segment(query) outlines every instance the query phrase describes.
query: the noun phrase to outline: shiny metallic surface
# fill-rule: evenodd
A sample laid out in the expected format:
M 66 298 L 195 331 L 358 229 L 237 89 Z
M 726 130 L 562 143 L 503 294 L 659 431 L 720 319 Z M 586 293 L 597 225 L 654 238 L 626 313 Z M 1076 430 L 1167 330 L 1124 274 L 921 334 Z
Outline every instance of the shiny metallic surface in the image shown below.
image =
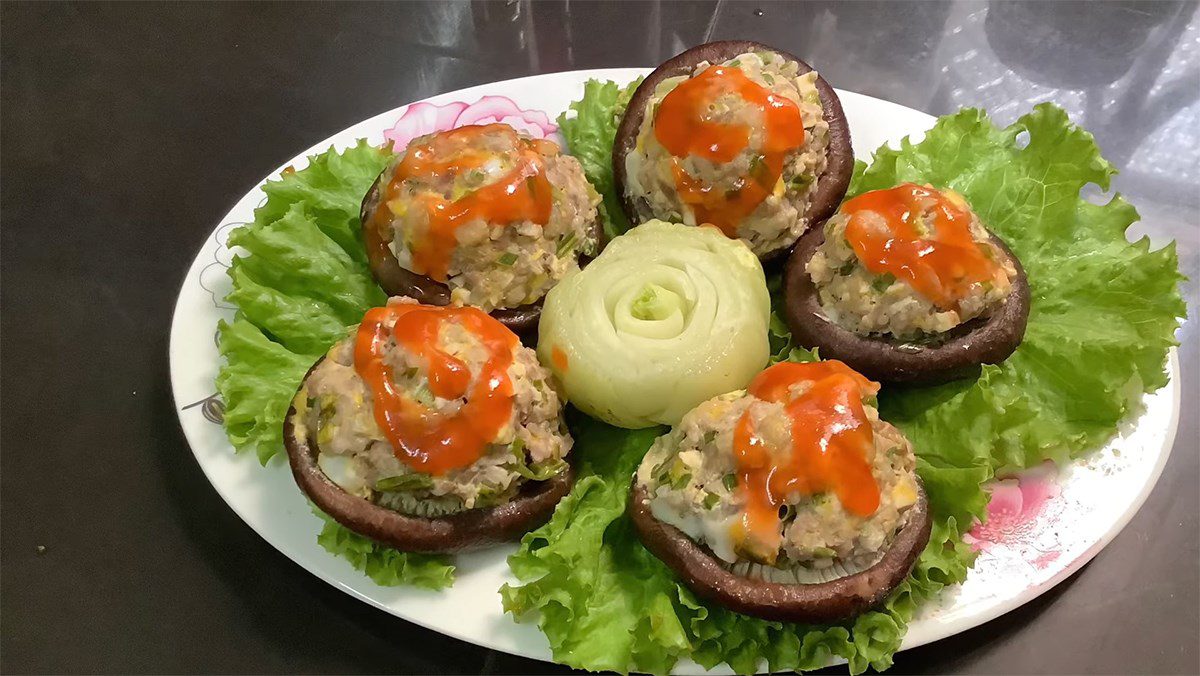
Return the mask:
M 614 3 L 510 1 L 375 4 L 5 4 L 0 7 L 0 164 L 2 199 L 2 402 L 0 672 L 270 672 L 541 673 L 563 669 L 471 647 L 376 611 L 323 584 L 264 543 L 227 508 L 196 468 L 176 423 L 167 384 L 166 331 L 178 284 L 196 248 L 231 204 L 262 176 L 303 147 L 380 111 L 441 92 L 505 78 L 579 68 L 653 65 L 687 47 L 711 39 L 748 38 L 779 46 L 811 62 L 832 84 L 940 115 L 976 105 L 1006 124 L 1040 101 L 1055 101 L 1090 131 L 1121 172 L 1113 183 L 1144 216 L 1130 236 L 1178 246 L 1190 314 L 1197 313 L 1200 255 L 1200 16 L 1195 2 L 666 2 Z M 1033 603 L 960 636 L 896 656 L 897 673 L 1200 673 L 1200 431 L 1196 405 L 1200 366 L 1196 321 L 1188 320 L 1179 334 L 1185 410 L 1174 451 L 1156 490 L 1128 527 L 1083 570 Z

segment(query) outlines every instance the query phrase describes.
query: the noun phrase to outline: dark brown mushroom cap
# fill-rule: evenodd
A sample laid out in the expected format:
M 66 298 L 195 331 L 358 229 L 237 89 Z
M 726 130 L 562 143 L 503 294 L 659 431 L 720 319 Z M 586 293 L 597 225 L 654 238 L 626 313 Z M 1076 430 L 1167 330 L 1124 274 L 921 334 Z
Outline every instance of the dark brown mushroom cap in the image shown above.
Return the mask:
M 1016 270 L 1010 295 L 1002 307 L 990 316 L 977 318 L 952 329 L 941 343 L 925 346 L 874 336 L 863 336 L 838 325 L 824 317 L 817 289 L 805 267 L 824 239 L 823 228 L 811 231 L 801 237 L 788 261 L 784 279 L 785 319 L 797 343 L 809 349 L 818 349 L 822 358 L 840 360 L 867 377 L 877 381 L 933 384 L 969 376 L 978 371 L 981 364 L 995 364 L 1005 361 L 1016 349 L 1024 337 L 1030 306 L 1030 291 L 1026 274 L 1018 259 L 1000 238 L 990 233 L 992 244 L 1012 262 Z
M 798 64 L 800 75 L 812 71 L 812 67 L 794 55 L 756 42 L 739 40 L 710 42 L 688 49 L 663 63 L 644 79 L 631 98 L 616 135 L 613 152 L 613 164 L 616 189 L 627 217 L 636 225 L 639 221 L 633 198 L 626 194 L 626 155 L 635 148 L 637 137 L 655 88 L 665 79 L 678 76 L 688 76 L 699 62 L 720 63 L 742 54 L 755 51 L 769 51 Z M 848 125 L 837 94 L 823 77 L 818 76 L 816 82 L 825 118 L 829 125 L 829 139 L 826 168 L 817 179 L 817 188 L 812 197 L 807 213 L 810 229 L 820 227 L 836 210 L 847 189 L 853 171 L 854 159 Z M 765 263 L 781 259 L 791 249 L 789 245 L 761 255 L 760 259 Z
M 571 466 L 546 481 L 525 483 L 518 495 L 509 502 L 492 507 L 474 509 L 441 517 L 421 517 L 404 515 L 347 492 L 330 480 L 317 464 L 319 448 L 294 404 L 285 415 L 283 437 L 293 475 L 300 488 L 322 511 L 350 530 L 402 551 L 429 553 L 447 553 L 481 548 L 495 543 L 513 540 L 548 521 L 559 501 L 569 492 L 574 480 L 574 470 Z M 322 361 L 322 356 L 306 374 L 305 382 Z
M 853 575 L 818 584 L 785 584 L 750 579 L 734 574 L 706 547 L 694 541 L 678 529 L 655 518 L 651 511 L 646 490 L 634 477 L 628 507 L 628 512 L 637 533 L 646 548 L 675 572 L 686 586 L 699 596 L 736 612 L 769 620 L 806 623 L 835 623 L 860 615 L 881 603 L 906 578 L 930 538 L 931 522 L 925 490 L 918 480 L 918 501 L 910 509 L 908 522 L 896 535 L 882 559 L 872 567 Z

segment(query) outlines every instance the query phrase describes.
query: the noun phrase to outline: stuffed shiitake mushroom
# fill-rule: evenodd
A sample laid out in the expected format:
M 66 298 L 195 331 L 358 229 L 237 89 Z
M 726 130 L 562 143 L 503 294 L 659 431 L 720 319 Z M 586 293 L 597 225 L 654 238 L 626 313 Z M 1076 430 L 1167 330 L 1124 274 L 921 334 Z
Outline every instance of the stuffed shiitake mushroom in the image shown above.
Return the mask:
M 387 306 L 369 310 L 353 336 L 335 345 L 307 374 L 285 419 L 284 438 L 295 480 L 318 507 L 349 529 L 404 551 L 451 552 L 514 538 L 546 521 L 571 484 L 573 473 L 566 459 L 573 443 L 561 417 L 562 402 L 548 371 L 540 365 L 532 349 L 522 346 L 514 333 L 478 308 L 426 306 L 409 299 L 394 299 Z
M 964 199 L 953 191 L 907 183 L 888 189 L 868 192 L 847 201 L 822 229 L 804 235 L 793 252 L 785 276 L 785 318 L 799 344 L 818 349 L 823 357 L 840 359 L 869 377 L 885 381 L 937 383 L 970 374 L 982 364 L 1001 363 L 1022 341 L 1029 311 L 1029 286 L 1019 261 L 999 238 L 989 232 Z
M 790 54 L 750 41 L 722 41 L 691 48 L 661 65 L 642 82 L 632 97 L 617 132 L 613 156 L 617 188 L 630 221 L 638 223 L 655 218 L 692 225 L 712 224 L 730 237 L 743 239 L 764 262 L 783 256 L 810 225 L 821 223 L 835 210 L 847 188 L 854 163 L 847 124 L 836 92 L 811 67 Z
M 594 255 L 599 245 L 600 228 L 597 219 L 598 194 L 586 180 L 578 160 L 562 154 L 554 141 L 530 138 L 502 124 L 463 127 L 415 139 L 390 162 L 367 193 L 360 208 L 364 240 L 373 275 L 389 295 L 410 297 L 431 305 L 461 304 L 480 307 L 520 333 L 535 328 L 543 295 L 570 271 L 578 268 L 579 257 Z
M 780 364 L 767 368 L 746 389 L 714 398 L 693 409 L 669 433 L 656 440 L 634 476 L 629 511 L 641 541 L 698 595 L 741 613 L 780 621 L 837 622 L 857 615 L 880 603 L 907 575 L 929 538 L 931 522 L 911 445 L 895 427 L 879 419 L 874 403 L 878 385 L 836 361 Z

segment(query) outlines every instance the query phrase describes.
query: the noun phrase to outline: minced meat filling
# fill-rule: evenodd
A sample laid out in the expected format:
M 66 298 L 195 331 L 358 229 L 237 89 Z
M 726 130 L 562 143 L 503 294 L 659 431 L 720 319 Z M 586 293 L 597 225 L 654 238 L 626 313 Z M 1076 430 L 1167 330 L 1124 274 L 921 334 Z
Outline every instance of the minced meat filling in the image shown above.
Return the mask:
M 540 364 L 531 348 L 517 345 L 508 373 L 513 385 L 512 418 L 474 464 L 436 476 L 416 472 L 399 459 L 375 421 L 372 392 L 355 370 L 353 336 L 334 345 L 306 381 L 302 400 L 308 407 L 309 424 L 319 447 L 318 465 L 341 489 L 405 513 L 430 516 L 498 504 L 512 497 L 524 481 L 547 479 L 562 469 L 573 442 L 561 418 L 562 401 L 548 370 Z M 410 395 L 437 415 L 453 415 L 466 403 L 463 399 L 446 400 L 431 394 L 425 364 L 390 338 L 383 358 L 390 367 L 397 390 Z M 456 322 L 447 322 L 438 336 L 439 347 L 465 363 L 475 380 L 488 356 L 477 338 Z
M 792 244 L 808 227 L 807 211 L 819 177 L 826 167 L 829 133 L 816 84 L 818 74 L 814 71 L 800 75 L 797 64 L 769 51 L 741 54 L 721 65 L 739 68 L 746 76 L 775 95 L 787 98 L 798 105 L 805 130 L 804 144 L 785 158 L 783 174 L 776 182 L 770 194 L 737 224 L 737 235 L 758 255 Z M 698 226 L 695 214 L 679 197 L 671 154 L 654 138 L 654 114 L 666 95 L 686 78 L 678 77 L 664 80 L 655 91 L 638 134 L 635 149 L 626 155 L 627 191 L 635 200 L 641 222 L 654 218 Z M 747 178 L 753 176 L 761 159 L 756 149 L 762 147 L 763 125 L 759 111 L 735 95 L 725 95 L 717 100 L 709 113 L 711 121 L 747 125 L 751 129 L 748 147 L 730 162 L 720 164 L 692 155 L 681 159 L 680 165 L 691 177 L 717 190 L 737 190 Z M 703 61 L 693 70 L 693 77 L 712 65 Z
M 969 226 L 972 237 L 987 257 L 998 263 L 1002 274 L 993 282 L 973 283 L 955 309 L 941 309 L 918 293 L 908 284 L 889 274 L 875 274 L 864 266 L 845 237 L 849 217 L 839 212 L 825 224 L 825 240 L 810 259 L 806 268 L 817 289 L 822 310 L 830 321 L 859 335 L 885 334 L 903 340 L 920 340 L 941 334 L 975 318 L 989 316 L 1005 303 L 1012 290 L 1012 280 L 1016 273 L 1014 264 L 996 248 L 978 217 L 972 212 Z
M 459 225 L 455 231 L 456 244 L 449 262 L 447 283 L 455 303 L 480 307 L 486 311 L 534 303 L 569 272 L 578 268 L 578 256 L 594 253 L 597 246 L 594 230 L 600 197 L 586 179 L 577 159 L 557 152 L 552 143 L 541 140 L 536 146 L 543 159 L 545 176 L 551 187 L 551 211 L 545 225 L 526 220 L 498 225 L 478 218 Z M 416 272 L 412 245 L 429 231 L 429 211 L 419 206 L 423 195 L 431 193 L 456 201 L 504 178 L 515 168 L 514 154 L 526 138 L 503 133 L 482 133 L 469 149 L 490 156 L 481 166 L 437 176 L 434 180 L 404 180 L 399 186 L 399 193 L 377 208 L 390 210 L 393 233 L 390 246 L 401 267 Z M 395 158 L 384 179 L 393 175 L 404 154 Z M 429 135 L 415 139 L 409 147 L 428 142 Z
M 790 421 L 781 403 L 763 401 L 741 390 L 712 399 L 691 410 L 672 431 L 656 440 L 639 468 L 637 479 L 648 491 L 653 516 L 680 529 L 728 564 L 744 564 L 732 535 L 744 512 L 747 500 L 739 487 L 733 437 L 737 422 L 748 410 L 756 431 L 770 448 L 787 449 L 791 447 Z M 846 570 L 874 565 L 899 530 L 907 523 L 907 513 L 918 497 L 914 455 L 910 444 L 895 427 L 879 419 L 877 410 L 868 400 L 863 406 L 873 431 L 874 446 L 868 450 L 868 461 L 881 495 L 878 509 L 866 518 L 849 513 L 832 493 L 787 495 L 781 513 L 782 543 L 774 567 L 819 569 L 839 565 Z

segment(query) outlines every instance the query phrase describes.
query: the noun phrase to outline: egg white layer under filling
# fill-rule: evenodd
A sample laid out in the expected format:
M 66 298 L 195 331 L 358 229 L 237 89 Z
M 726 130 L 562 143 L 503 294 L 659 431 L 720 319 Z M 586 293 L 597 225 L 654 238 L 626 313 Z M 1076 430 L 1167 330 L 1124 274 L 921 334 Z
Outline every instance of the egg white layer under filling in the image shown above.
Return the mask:
M 548 370 L 537 361 L 534 351 L 518 344 L 508 371 L 514 391 L 511 417 L 474 464 L 436 476 L 419 473 L 400 460 L 374 419 L 372 391 L 354 369 L 354 336 L 333 346 L 308 379 L 297 403 L 307 405 L 310 435 L 319 447 L 318 464 L 328 477 L 346 491 L 404 513 L 432 516 L 499 504 L 512 498 L 525 481 L 548 478 L 562 469 L 573 442 L 561 418 L 562 400 Z M 390 338 L 383 358 L 391 368 L 398 391 L 408 393 L 439 415 L 454 415 L 464 404 L 464 399 L 446 400 L 431 394 L 425 363 Z M 439 347 L 464 362 L 471 372 L 471 390 L 488 356 L 477 337 L 455 322 L 447 322 L 438 336 Z
M 868 403 L 863 406 L 873 430 L 874 444 L 868 451 L 868 462 L 880 492 L 880 506 L 871 516 L 861 517 L 848 512 L 832 493 L 786 495 L 781 522 L 782 542 L 774 566 L 747 559 L 735 540 L 735 525 L 741 522 L 747 499 L 738 485 L 738 473 L 733 447 L 733 432 L 738 421 L 748 409 L 756 430 L 772 453 L 791 453 L 791 422 L 780 403 L 766 402 L 740 390 L 708 400 L 685 415 L 680 424 L 655 441 L 638 470 L 637 481 L 647 488 L 654 517 L 674 526 L 696 542 L 704 544 L 736 574 L 782 582 L 820 582 L 868 568 L 880 559 L 897 532 L 907 523 L 909 510 L 917 501 L 915 458 L 910 444 L 895 427 L 879 419 L 877 409 Z M 796 397 L 811 385 L 807 382 L 792 386 Z
M 798 65 L 770 52 L 751 52 L 726 61 L 721 65 L 738 67 L 753 81 L 777 95 L 787 98 L 798 105 L 805 130 L 805 143 L 785 158 L 783 173 L 765 200 L 738 224 L 737 235 L 758 255 L 792 244 L 810 225 L 806 214 L 820 175 L 827 165 L 828 129 L 816 84 L 817 72 L 798 74 Z M 626 192 L 634 198 L 640 222 L 655 218 L 697 226 L 696 214 L 679 199 L 672 167 L 672 156 L 655 138 L 653 129 L 655 113 L 665 96 L 687 78 L 677 77 L 663 80 L 655 90 L 638 134 L 635 148 L 626 155 Z M 681 160 L 682 167 L 689 175 L 719 189 L 732 190 L 748 176 L 762 146 L 763 124 L 759 111 L 737 96 L 727 94 L 716 101 L 708 119 L 731 124 L 744 124 L 751 128 L 750 145 L 729 163 L 718 164 L 691 155 Z M 693 77 L 713 65 L 702 61 L 693 71 Z

